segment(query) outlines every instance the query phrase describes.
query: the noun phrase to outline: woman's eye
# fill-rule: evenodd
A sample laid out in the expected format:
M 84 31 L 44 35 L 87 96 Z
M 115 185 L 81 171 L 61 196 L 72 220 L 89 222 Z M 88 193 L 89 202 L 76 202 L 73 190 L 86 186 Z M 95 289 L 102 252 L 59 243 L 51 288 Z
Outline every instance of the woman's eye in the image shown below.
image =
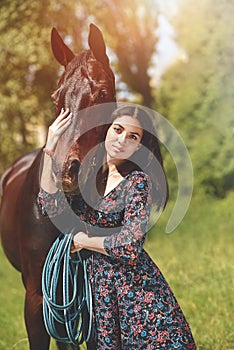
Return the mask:
M 121 129 L 117 127 L 114 127 L 114 131 L 119 134 L 121 133 Z
M 131 139 L 136 141 L 137 139 L 138 138 L 134 135 L 130 135 L 130 137 Z

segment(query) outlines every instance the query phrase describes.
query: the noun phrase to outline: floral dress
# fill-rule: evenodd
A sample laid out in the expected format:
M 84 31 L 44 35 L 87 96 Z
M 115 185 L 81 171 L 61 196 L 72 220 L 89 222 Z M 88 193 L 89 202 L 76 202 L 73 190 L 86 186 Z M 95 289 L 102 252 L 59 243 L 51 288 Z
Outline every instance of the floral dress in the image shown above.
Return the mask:
M 150 183 L 148 176 L 144 172 L 136 170 L 129 174 L 111 191 L 106 196 L 100 197 L 94 209 L 90 206 L 79 196 L 74 197 L 68 204 L 59 191 L 54 194 L 47 193 L 41 189 L 38 198 L 38 202 L 44 215 L 57 216 L 70 205 L 81 220 L 85 222 L 88 228 L 89 235 L 105 235 L 104 248 L 109 255 L 94 252 L 87 258 L 89 278 L 91 282 L 94 304 L 95 339 L 97 350 L 149 350 L 196 349 L 191 331 L 183 313 L 161 272 L 143 248 L 145 239 L 151 206 Z

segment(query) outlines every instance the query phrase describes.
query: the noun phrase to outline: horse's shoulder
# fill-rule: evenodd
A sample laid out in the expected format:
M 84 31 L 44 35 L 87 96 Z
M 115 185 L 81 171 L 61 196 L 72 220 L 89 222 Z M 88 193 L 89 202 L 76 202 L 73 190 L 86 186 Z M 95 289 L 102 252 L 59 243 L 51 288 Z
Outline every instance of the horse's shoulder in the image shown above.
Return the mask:
M 2 175 L 0 181 L 0 193 L 3 194 L 4 190 L 5 187 L 10 184 L 13 180 L 27 172 L 36 158 L 40 151 L 40 149 L 36 149 L 34 150 L 29 152 L 17 158 L 5 171 Z

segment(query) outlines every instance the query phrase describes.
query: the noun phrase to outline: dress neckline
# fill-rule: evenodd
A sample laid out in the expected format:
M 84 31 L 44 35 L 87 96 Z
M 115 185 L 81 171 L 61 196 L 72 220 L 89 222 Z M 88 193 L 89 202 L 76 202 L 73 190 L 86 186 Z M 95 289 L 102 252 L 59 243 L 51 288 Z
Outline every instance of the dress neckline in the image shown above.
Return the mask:
M 104 194 L 101 198 L 103 199 L 105 198 L 113 192 L 117 190 L 117 189 L 123 182 L 127 180 L 127 178 L 135 172 L 139 172 L 139 170 L 133 170 L 133 171 L 124 176 L 117 184 L 116 186 L 111 189 L 108 193 Z
M 126 179 L 129 174 L 128 174 L 120 180 L 115 187 L 114 187 L 108 192 L 102 196 L 103 199 L 116 190 L 125 179 L 126 181 Z

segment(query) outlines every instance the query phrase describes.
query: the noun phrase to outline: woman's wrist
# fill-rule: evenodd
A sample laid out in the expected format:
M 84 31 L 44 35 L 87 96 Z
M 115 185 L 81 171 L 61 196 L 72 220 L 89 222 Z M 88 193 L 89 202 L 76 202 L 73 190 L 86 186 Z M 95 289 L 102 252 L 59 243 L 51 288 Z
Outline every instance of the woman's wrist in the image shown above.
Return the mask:
M 103 254 L 108 255 L 104 248 L 103 244 L 104 240 L 105 237 L 89 237 L 86 233 L 82 232 L 78 232 L 78 233 L 74 235 L 73 244 L 73 246 L 71 252 L 79 251 L 79 250 L 83 249 L 87 249 L 89 250 L 98 252 Z
M 47 139 L 46 143 L 45 148 L 52 151 L 55 151 L 59 138 L 60 137 L 57 137 L 54 133 L 49 130 L 48 133 Z
M 54 151 L 49 149 L 45 147 L 44 146 L 43 151 L 44 153 L 51 157 L 53 157 L 55 152 Z
M 56 148 L 57 142 L 53 141 L 47 141 L 45 145 L 45 149 L 47 149 L 54 152 Z

